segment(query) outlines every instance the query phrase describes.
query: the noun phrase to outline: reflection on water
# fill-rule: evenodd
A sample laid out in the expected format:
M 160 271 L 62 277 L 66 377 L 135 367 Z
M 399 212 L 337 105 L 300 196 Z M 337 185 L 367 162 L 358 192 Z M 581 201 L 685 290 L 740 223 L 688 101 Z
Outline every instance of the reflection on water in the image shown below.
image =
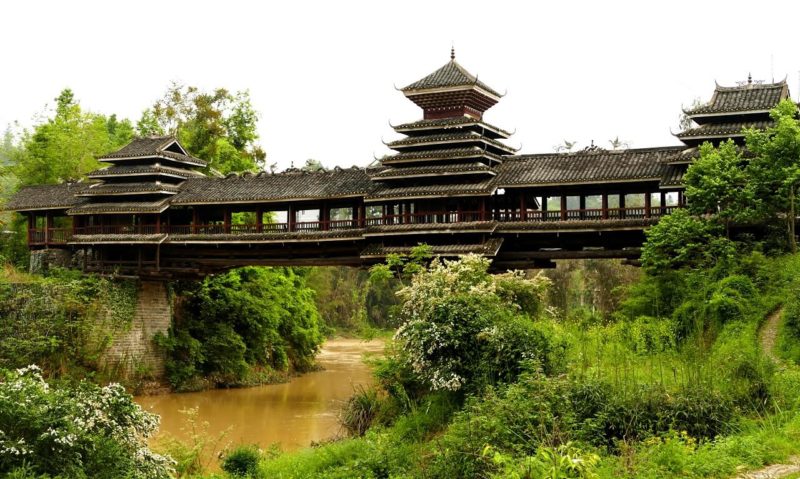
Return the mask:
M 363 353 L 380 353 L 383 349 L 383 342 L 377 340 L 368 342 L 346 339 L 336 339 L 326 342 L 317 358 L 324 370 L 305 374 L 292 380 L 288 383 L 240 389 L 212 390 L 199 392 L 137 397 L 136 401 L 146 409 L 161 416 L 161 430 L 176 436 L 185 438 L 180 429 L 186 422 L 179 410 L 198 407 L 198 421 L 209 423 L 209 435 L 214 438 L 221 432 L 230 429 L 227 440 L 234 444 L 259 444 L 262 448 L 278 442 L 285 451 L 308 446 L 312 442 L 329 438 L 340 432 L 336 416 L 343 401 L 351 396 L 355 385 L 366 385 L 372 382 L 370 368 L 362 362 Z

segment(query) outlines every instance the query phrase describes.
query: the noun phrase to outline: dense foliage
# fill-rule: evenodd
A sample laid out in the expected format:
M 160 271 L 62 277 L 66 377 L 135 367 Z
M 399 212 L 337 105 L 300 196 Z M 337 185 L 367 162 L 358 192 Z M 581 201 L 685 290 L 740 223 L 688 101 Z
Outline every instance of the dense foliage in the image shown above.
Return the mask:
M 153 453 L 145 443 L 158 427 L 158 417 L 142 410 L 118 383 L 102 387 L 85 382 L 57 387 L 50 386 L 42 377 L 39 368 L 32 366 L 14 371 L 3 371 L 0 381 L 0 473 L 14 477 L 49 478 L 47 477 L 115 479 L 120 478 L 157 479 L 168 478 L 173 464 L 169 458 Z
M 168 337 L 160 340 L 168 351 L 167 374 L 171 384 L 180 389 L 203 387 L 198 381 L 205 380 L 217 385 L 240 385 L 269 381 L 273 375 L 291 370 L 306 370 L 312 365 L 314 356 L 322 340 L 319 328 L 319 316 L 313 297 L 313 291 L 306 286 L 305 278 L 291 269 L 275 268 L 245 267 L 186 286 L 179 293 L 181 301 Z
M 131 281 L 115 281 L 94 276 L 82 276 L 76 272 L 56 270 L 46 277 L 0 278 L 0 347 L 0 367 L 15 368 L 37 363 L 49 377 L 113 376 L 115 372 L 102 362 L 102 356 L 116 334 L 126 331 L 130 326 L 136 302 L 136 284 Z

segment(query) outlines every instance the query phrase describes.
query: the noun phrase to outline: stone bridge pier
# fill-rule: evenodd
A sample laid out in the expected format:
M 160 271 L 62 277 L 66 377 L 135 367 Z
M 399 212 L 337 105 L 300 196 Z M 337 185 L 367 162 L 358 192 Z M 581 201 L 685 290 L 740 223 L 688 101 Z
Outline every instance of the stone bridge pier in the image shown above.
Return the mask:
M 118 367 L 124 369 L 127 374 L 145 375 L 157 378 L 163 377 L 165 365 L 165 355 L 163 350 L 154 343 L 153 338 L 158 333 L 167 334 L 171 323 L 172 310 L 166 281 L 139 280 L 138 285 L 136 310 L 129 330 L 118 333 L 106 353 L 106 361 L 109 367 Z

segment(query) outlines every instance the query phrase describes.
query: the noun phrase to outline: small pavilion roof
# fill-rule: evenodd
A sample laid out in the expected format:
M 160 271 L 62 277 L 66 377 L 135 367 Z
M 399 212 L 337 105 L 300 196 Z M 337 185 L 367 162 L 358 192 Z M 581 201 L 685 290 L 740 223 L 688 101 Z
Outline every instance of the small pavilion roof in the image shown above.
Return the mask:
M 684 111 L 689 116 L 697 116 L 732 113 L 765 112 L 773 108 L 782 100 L 789 97 L 788 85 L 785 80 L 780 82 L 759 84 L 749 82 L 741 86 L 725 87 L 717 85 L 710 101 L 703 105 Z
M 457 62 L 456 62 L 453 53 L 449 62 L 432 73 L 417 81 L 412 83 L 401 89 L 407 95 L 414 94 L 425 91 L 449 88 L 468 87 L 477 87 L 498 98 L 503 96 L 481 81 L 475 76 L 470 73 Z
M 200 159 L 190 156 L 187 152 L 180 144 L 177 139 L 171 136 L 153 136 L 149 137 L 142 137 L 136 138 L 119 150 L 105 155 L 99 158 L 100 161 L 111 162 L 128 159 L 151 158 L 162 158 L 194 166 L 198 166 L 202 167 L 206 166 L 206 162 Z

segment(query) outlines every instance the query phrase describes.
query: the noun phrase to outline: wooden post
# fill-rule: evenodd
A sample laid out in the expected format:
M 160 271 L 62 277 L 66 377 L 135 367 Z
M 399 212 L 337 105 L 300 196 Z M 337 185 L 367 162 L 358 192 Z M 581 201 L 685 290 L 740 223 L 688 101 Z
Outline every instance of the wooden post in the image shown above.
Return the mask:
M 621 219 L 625 218 L 625 195 L 621 193 L 619 195 L 619 218 Z
M 485 221 L 486 219 L 486 199 L 485 197 L 481 197 L 479 207 L 479 216 L 481 221 Z
M 199 212 L 197 206 L 192 207 L 192 230 L 193 234 L 198 234 L 199 232 Z
M 579 197 L 579 201 L 580 217 L 581 219 L 585 219 L 586 201 L 586 197 L 582 193 Z
M 527 221 L 527 212 L 526 197 L 524 191 L 520 193 L 520 211 L 519 220 L 522 221 Z
M 324 200 L 321 205 L 320 211 L 321 225 L 321 230 L 329 230 L 330 214 L 330 210 L 327 204 Z
M 256 211 L 256 232 L 258 233 L 262 233 L 263 231 L 263 208 L 259 207 Z
M 295 229 L 295 210 L 293 204 L 289 204 L 287 210 L 287 223 L 288 223 L 287 227 L 289 232 L 293 232 Z
M 647 191 L 645 194 L 645 218 L 650 218 L 651 202 L 651 194 Z
M 663 190 L 660 193 L 660 213 L 662 216 L 666 214 L 666 194 Z
M 560 199 L 561 207 L 561 220 L 566 220 L 567 218 L 567 198 L 565 195 L 561 195 Z
M 156 221 L 155 230 L 156 234 L 160 234 L 161 232 L 161 214 L 157 214 L 156 217 Z
M 45 226 L 44 241 L 46 246 L 49 246 L 50 242 L 50 231 L 53 225 L 52 219 L 52 215 L 49 211 L 45 211 Z
M 601 207 L 602 211 L 602 218 L 604 219 L 608 219 L 609 217 L 608 204 L 608 194 L 603 192 L 602 197 L 602 203 Z
M 354 212 L 358 211 L 358 221 L 357 225 L 363 228 L 366 226 L 366 205 L 362 202 L 358 203 L 354 209 Z
M 226 234 L 230 234 L 231 232 L 231 211 L 229 208 L 225 208 L 223 215 L 223 219 L 224 233 Z

